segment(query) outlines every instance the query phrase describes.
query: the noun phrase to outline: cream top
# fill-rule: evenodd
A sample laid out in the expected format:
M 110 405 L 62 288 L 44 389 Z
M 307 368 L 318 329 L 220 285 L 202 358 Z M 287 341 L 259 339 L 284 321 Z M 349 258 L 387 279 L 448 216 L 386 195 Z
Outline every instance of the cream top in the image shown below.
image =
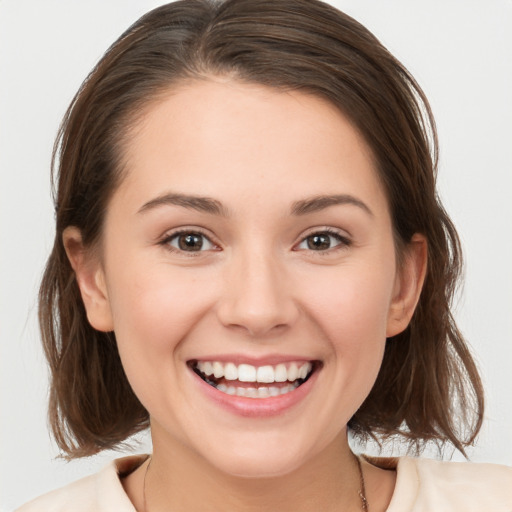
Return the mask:
M 402 457 L 397 459 L 377 459 L 383 467 L 396 467 L 397 473 L 396 486 L 387 512 L 512 512 L 512 467 L 490 464 L 446 462 L 419 458 Z M 99 472 L 76 481 L 62 488 L 50 492 L 22 506 L 17 512 L 137 512 L 124 491 L 120 478 L 137 468 L 148 456 L 138 455 L 114 460 Z

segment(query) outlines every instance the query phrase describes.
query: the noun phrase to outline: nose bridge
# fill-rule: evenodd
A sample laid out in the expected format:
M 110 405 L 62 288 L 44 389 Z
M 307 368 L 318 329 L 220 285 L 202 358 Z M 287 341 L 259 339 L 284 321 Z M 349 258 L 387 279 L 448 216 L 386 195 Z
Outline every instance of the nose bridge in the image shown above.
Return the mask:
M 219 313 L 220 319 L 224 325 L 242 327 L 253 336 L 265 334 L 275 328 L 290 325 L 294 322 L 297 316 L 297 311 L 288 281 L 289 277 L 279 257 L 269 246 L 270 244 L 253 243 L 250 247 L 238 250 L 234 250 L 227 269 L 228 275 Z

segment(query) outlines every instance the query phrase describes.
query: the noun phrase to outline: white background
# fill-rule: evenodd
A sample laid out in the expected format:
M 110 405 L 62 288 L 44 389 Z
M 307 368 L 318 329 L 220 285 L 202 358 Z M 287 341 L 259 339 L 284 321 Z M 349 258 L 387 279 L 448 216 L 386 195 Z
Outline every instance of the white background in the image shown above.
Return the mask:
M 67 463 L 54 458 L 59 454 L 50 439 L 46 425 L 47 376 L 36 323 L 36 297 L 38 284 L 53 237 L 53 209 L 50 198 L 49 167 L 52 144 L 61 118 L 79 84 L 109 45 L 140 15 L 163 2 L 155 0 L 93 0 L 71 2 L 67 0 L 0 0 L 0 357 L 1 395 L 0 510 L 8 510 L 39 494 L 98 469 L 113 454 Z M 472 460 L 512 464 L 512 56 L 512 0 L 434 0 L 419 2 L 407 0 L 341 0 L 331 2 L 366 25 L 413 73 L 428 95 L 436 117 L 441 141 L 440 193 L 459 230 L 465 250 L 467 280 L 456 313 L 461 327 L 473 347 L 484 378 L 488 403 L 484 428 L 477 447 L 470 452 Z

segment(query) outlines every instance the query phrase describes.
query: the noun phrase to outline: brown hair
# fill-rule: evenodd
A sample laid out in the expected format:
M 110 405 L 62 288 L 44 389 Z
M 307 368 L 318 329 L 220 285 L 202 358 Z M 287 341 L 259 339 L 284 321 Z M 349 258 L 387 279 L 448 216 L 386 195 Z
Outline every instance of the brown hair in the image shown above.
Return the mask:
M 413 234 L 422 232 L 428 241 L 428 270 L 419 303 L 407 330 L 387 341 L 383 363 L 373 390 L 348 424 L 357 436 L 385 439 L 399 434 L 419 448 L 427 441 L 450 442 L 461 451 L 474 440 L 483 420 L 483 392 L 477 369 L 449 309 L 461 268 L 461 250 L 457 235 L 435 192 L 437 143 L 434 121 L 425 96 L 413 78 L 366 28 L 331 6 L 315 0 L 228 0 L 224 2 L 184 0 L 157 8 L 141 18 L 114 43 L 82 85 L 65 115 L 54 149 L 53 167 L 57 174 L 55 243 L 40 288 L 39 309 L 42 337 L 52 376 L 49 411 L 50 422 L 59 447 L 71 457 L 85 456 L 116 445 L 149 425 L 148 414 L 131 390 L 121 364 L 113 333 L 98 332 L 89 325 L 76 281 L 63 247 L 62 232 L 68 225 L 80 228 L 85 246 L 93 246 L 100 237 L 105 209 L 122 176 L 122 146 L 129 141 L 129 131 L 146 105 L 178 82 L 226 74 L 236 79 L 280 89 L 304 91 L 327 99 L 352 120 L 371 148 L 389 200 L 398 251 L 410 241 Z

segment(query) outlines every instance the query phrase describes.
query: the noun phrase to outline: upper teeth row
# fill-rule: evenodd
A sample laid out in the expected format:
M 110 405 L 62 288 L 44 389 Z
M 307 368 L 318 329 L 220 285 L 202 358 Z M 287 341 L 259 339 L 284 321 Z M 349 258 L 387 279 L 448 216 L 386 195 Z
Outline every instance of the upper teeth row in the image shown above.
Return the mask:
M 254 382 L 267 383 L 293 381 L 306 378 L 312 368 L 312 364 L 308 362 L 301 364 L 292 363 L 288 365 L 280 364 L 273 366 L 269 365 L 257 367 L 247 364 L 241 364 L 237 366 L 233 363 L 223 363 L 215 361 L 216 362 L 198 362 L 196 366 L 201 372 L 207 376 L 214 375 L 215 379 L 224 377 L 227 380 L 238 380 L 242 382 Z

